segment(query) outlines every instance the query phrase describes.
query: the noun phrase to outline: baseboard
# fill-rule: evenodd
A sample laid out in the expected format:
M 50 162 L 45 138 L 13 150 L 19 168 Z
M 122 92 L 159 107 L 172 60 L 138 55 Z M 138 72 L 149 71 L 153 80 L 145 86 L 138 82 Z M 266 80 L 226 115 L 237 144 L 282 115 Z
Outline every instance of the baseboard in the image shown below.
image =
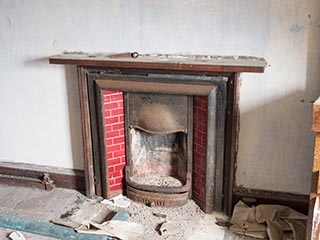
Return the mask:
M 299 194 L 287 193 L 272 191 L 259 190 L 255 189 L 251 189 L 240 187 L 235 187 L 233 191 L 233 207 L 240 199 L 249 205 L 268 204 L 276 204 L 288 206 L 298 211 L 307 215 L 308 213 L 309 199 L 308 195 Z
M 43 183 L 44 174 L 48 174 L 51 180 L 52 180 L 56 187 L 66 188 L 69 189 L 74 189 L 83 192 L 85 191 L 85 185 L 84 170 L 78 170 L 39 165 L 22 163 L 0 161 L 0 182 L 5 184 L 43 188 L 46 186 Z

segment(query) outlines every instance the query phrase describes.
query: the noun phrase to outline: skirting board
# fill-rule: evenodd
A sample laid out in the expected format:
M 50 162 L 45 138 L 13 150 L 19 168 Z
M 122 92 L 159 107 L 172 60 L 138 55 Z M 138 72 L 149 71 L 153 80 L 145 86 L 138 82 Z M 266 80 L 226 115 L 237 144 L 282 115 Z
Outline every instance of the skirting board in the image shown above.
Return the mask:
M 244 202 L 249 205 L 268 204 L 275 204 L 288 206 L 304 214 L 308 215 L 309 196 L 307 195 L 278 192 L 261 190 L 249 189 L 241 187 L 236 187 L 233 191 L 233 207 L 240 199 Z
M 32 187 L 45 188 L 41 181 L 45 173 L 49 174 L 50 179 L 54 182 L 55 186 L 58 187 L 79 190 L 77 191 L 84 192 L 85 190 L 85 183 L 84 172 L 83 170 L 79 170 L 60 168 L 50 166 L 46 166 L 31 164 L 11 162 L 0 161 L 0 183 L 11 184 L 23 186 L 28 186 Z

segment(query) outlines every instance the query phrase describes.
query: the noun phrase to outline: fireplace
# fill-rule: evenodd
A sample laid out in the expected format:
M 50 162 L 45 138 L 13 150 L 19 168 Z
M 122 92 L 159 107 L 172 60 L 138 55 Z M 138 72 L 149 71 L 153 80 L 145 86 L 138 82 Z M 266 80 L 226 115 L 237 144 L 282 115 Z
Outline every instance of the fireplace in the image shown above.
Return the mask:
M 251 57 L 185 56 L 161 55 L 122 55 L 92 55 L 72 53 L 49 58 L 51 63 L 74 64 L 78 66 L 78 73 L 85 159 L 85 168 L 87 195 L 99 195 L 107 198 L 122 192 L 134 200 L 153 206 L 178 206 L 184 204 L 189 198 L 193 198 L 205 212 L 218 211 L 230 212 L 231 207 L 234 176 L 234 162 L 236 151 L 237 93 L 239 72 L 264 72 L 265 60 Z

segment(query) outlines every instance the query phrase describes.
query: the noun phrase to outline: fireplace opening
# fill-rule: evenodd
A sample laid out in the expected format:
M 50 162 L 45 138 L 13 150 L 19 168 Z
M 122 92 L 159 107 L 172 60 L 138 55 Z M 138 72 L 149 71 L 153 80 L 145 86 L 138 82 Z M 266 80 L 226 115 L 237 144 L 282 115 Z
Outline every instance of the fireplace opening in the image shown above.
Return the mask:
M 132 190 L 140 190 L 139 196 L 136 200 L 149 204 L 165 206 L 176 206 L 184 204 L 187 200 L 191 187 L 191 175 L 192 155 L 187 153 L 192 147 L 192 128 L 190 128 L 193 116 L 192 107 L 192 98 L 186 95 L 137 93 L 126 93 L 125 101 L 126 115 L 125 125 L 127 130 L 127 154 L 126 177 L 127 193 L 129 197 L 135 198 L 132 194 Z M 175 202 L 175 199 L 167 200 L 167 195 L 176 196 L 179 200 Z M 160 200 L 153 197 L 152 194 L 156 194 L 161 195 Z M 182 193 L 183 199 L 180 198 Z
M 132 140 L 130 148 L 131 155 L 133 160 L 130 171 L 130 180 L 136 184 L 163 187 L 180 187 L 186 184 L 187 169 L 186 148 L 186 134 L 182 133 L 162 134 L 164 135 L 150 134 L 139 130 L 131 129 L 130 134 Z

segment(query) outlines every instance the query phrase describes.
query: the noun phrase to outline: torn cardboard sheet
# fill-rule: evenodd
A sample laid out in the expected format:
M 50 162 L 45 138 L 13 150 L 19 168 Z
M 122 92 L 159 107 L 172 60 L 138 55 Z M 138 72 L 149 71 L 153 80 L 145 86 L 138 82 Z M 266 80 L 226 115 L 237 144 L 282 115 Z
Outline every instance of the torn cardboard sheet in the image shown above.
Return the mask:
M 259 205 L 255 207 L 249 207 L 240 200 L 235 206 L 231 221 L 232 226 L 230 228 L 231 231 L 248 236 L 259 238 L 263 239 L 268 237 L 271 240 L 285 240 L 289 239 L 300 240 L 304 240 L 306 236 L 305 234 L 306 230 L 306 224 L 307 216 L 304 215 L 288 207 L 279 205 Z
M 70 206 L 68 211 L 60 216 L 60 218 L 52 221 L 53 223 L 69 227 L 76 229 L 77 228 L 89 229 L 90 222 L 95 222 L 100 223 L 111 219 L 116 213 L 116 212 L 111 211 L 102 204 L 98 203 L 95 201 L 88 199 L 80 199 L 76 202 L 71 206 Z
M 119 238 L 119 239 L 126 240 L 135 239 L 144 233 L 144 226 L 140 224 L 136 223 L 123 221 L 119 220 L 109 220 L 111 221 L 107 221 L 100 224 L 98 223 L 90 222 L 91 227 L 88 229 L 77 228 L 76 231 L 80 233 L 84 233 L 97 234 L 106 235 Z
M 123 210 L 121 210 L 117 213 L 108 209 L 106 205 L 87 199 L 83 200 L 81 199 L 74 203 L 66 213 L 60 216 L 60 218 L 52 221 L 53 223 L 73 228 L 79 233 L 83 233 L 105 235 L 120 238 L 118 239 L 128 240 L 133 239 L 144 233 L 144 226 L 140 224 L 125 221 L 128 219 L 128 213 Z

